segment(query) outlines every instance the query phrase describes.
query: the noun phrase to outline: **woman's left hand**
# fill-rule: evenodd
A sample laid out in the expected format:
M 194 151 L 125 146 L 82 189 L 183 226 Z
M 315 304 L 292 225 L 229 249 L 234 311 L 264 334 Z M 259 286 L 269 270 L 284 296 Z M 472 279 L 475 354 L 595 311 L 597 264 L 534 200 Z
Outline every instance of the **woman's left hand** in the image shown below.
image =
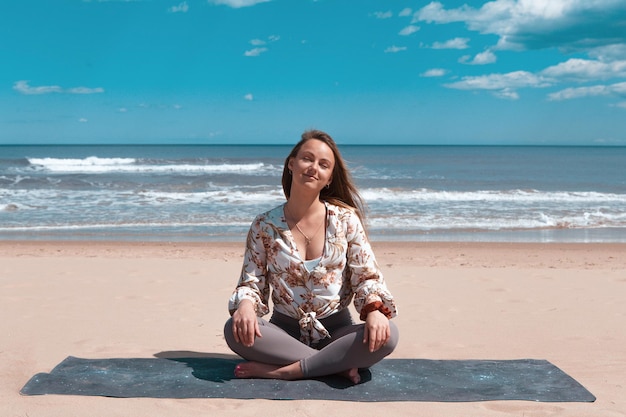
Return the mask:
M 363 343 L 368 343 L 370 352 L 373 352 L 379 349 L 386 344 L 390 337 L 390 332 L 389 319 L 384 314 L 377 310 L 368 313 L 366 318 Z

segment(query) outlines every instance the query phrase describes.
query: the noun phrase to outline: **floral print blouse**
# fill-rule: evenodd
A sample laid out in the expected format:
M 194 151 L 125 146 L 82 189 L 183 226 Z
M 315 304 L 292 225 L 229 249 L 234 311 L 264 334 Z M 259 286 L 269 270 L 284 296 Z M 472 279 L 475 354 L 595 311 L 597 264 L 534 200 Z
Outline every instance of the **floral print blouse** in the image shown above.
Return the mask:
M 362 307 L 379 301 L 389 317 L 396 317 L 397 311 L 392 295 L 387 288 L 360 220 L 354 211 L 326 202 L 326 224 L 325 245 L 322 257 L 316 267 L 309 273 L 297 248 L 284 216 L 284 204 L 257 216 L 249 229 L 241 275 L 238 284 L 229 301 L 229 310 L 232 315 L 242 300 L 247 299 L 253 301 L 258 317 L 270 313 L 268 305 L 270 294 L 275 311 L 299 320 L 302 342 L 311 345 L 330 335 L 319 320 L 330 316 L 347 307 L 353 298 L 356 310 L 360 314 Z

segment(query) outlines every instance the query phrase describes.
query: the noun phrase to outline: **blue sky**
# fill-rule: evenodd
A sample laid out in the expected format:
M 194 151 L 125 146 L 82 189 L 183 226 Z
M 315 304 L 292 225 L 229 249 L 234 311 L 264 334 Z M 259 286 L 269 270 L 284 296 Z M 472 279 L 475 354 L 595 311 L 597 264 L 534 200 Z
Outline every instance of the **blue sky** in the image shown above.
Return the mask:
M 68 143 L 293 143 L 305 128 L 325 129 L 341 143 L 378 144 L 469 144 L 626 145 L 626 0 L 502 0 L 488 1 L 317 0 L 123 0 L 11 0 L 0 4 L 0 144 Z

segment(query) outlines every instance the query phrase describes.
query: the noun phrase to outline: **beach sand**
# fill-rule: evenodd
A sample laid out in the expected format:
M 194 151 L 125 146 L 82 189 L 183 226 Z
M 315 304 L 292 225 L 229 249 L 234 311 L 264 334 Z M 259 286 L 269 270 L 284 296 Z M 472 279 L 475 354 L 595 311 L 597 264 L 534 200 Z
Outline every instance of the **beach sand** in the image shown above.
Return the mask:
M 374 243 L 377 257 L 401 311 L 395 320 L 401 331 L 401 342 L 391 358 L 462 359 L 546 359 L 570 375 L 597 397 L 595 403 L 541 403 L 526 401 L 497 401 L 458 403 L 412 402 L 371 403 L 210 399 L 126 399 L 53 395 L 21 396 L 18 392 L 35 373 L 48 372 L 68 355 L 86 358 L 150 358 L 159 353 L 187 352 L 231 354 L 222 337 L 222 326 L 228 315 L 225 304 L 236 282 L 241 265 L 244 243 L 0 242 L 0 414 L 4 416 L 187 416 L 208 415 L 231 416 L 285 415 L 372 416 L 624 416 L 626 411 L 626 244 L 592 244 Z

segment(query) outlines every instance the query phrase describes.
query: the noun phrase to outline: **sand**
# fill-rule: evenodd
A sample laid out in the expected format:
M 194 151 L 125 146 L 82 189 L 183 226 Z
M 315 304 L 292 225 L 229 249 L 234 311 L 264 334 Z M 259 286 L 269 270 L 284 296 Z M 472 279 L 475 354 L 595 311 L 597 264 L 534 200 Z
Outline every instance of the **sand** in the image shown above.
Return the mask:
M 123 399 L 55 395 L 21 396 L 18 391 L 37 372 L 47 372 L 69 355 L 86 358 L 115 358 L 150 357 L 165 352 L 231 354 L 220 334 L 227 316 L 226 301 L 235 284 L 241 264 L 243 247 L 242 243 L 0 242 L 0 416 L 187 416 L 208 415 L 231 416 L 286 415 L 497 416 L 626 416 L 626 244 L 595 244 L 373 243 L 377 256 L 401 312 L 395 320 L 401 331 L 401 341 L 392 358 L 465 359 L 547 359 L 577 380 L 598 398 L 595 403 L 540 403 L 525 401 L 497 401 L 462 403 L 406 402 L 370 403 L 209 399 Z

